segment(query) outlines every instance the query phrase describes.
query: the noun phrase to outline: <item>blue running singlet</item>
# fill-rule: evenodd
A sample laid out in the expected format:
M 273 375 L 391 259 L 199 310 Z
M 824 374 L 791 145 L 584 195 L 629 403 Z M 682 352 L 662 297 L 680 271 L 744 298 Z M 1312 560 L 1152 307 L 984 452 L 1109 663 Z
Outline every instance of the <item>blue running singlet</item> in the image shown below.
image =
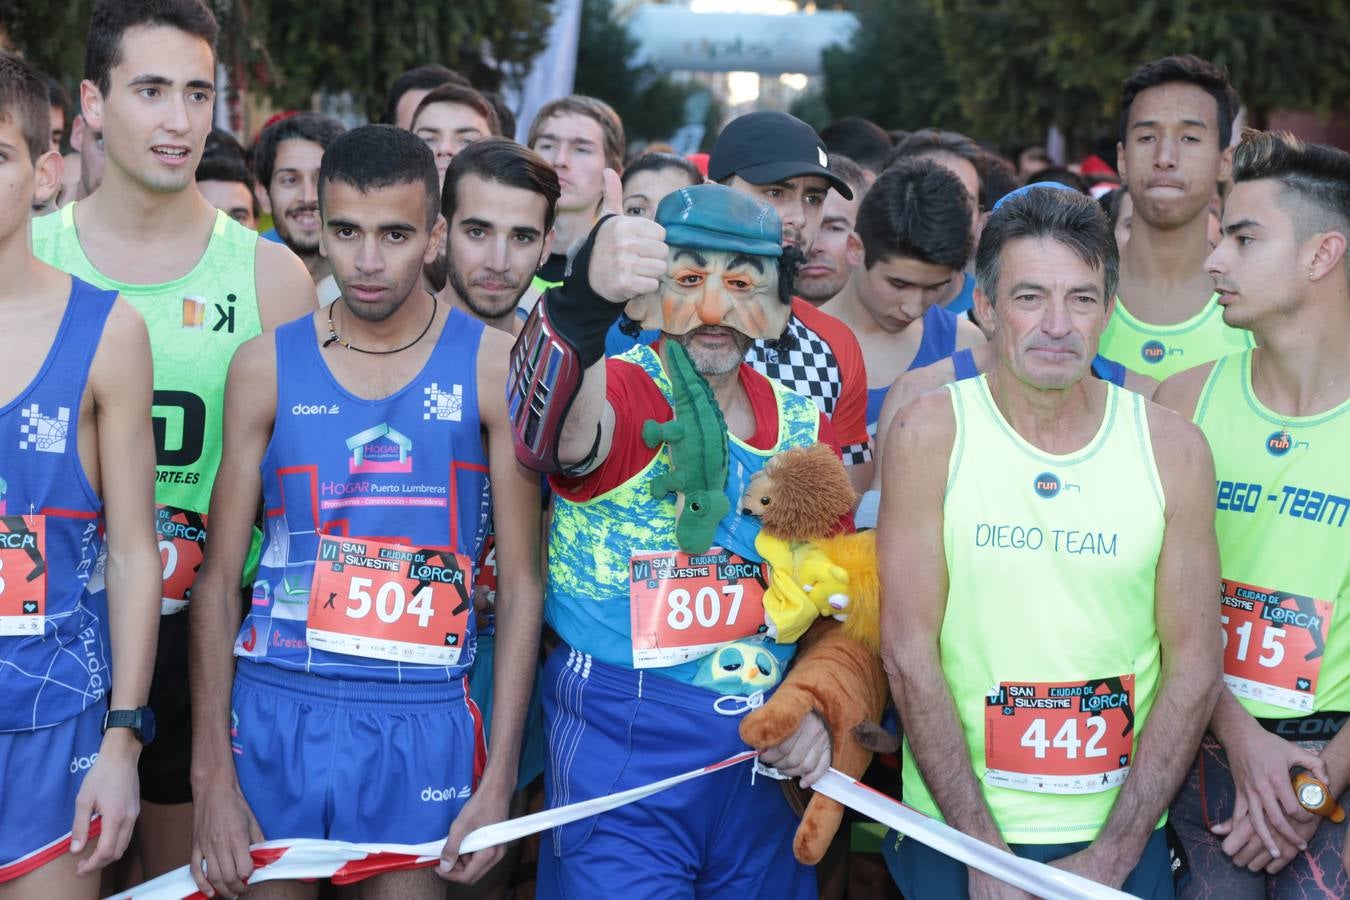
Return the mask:
M 324 361 L 309 316 L 283 326 L 276 331 L 278 402 L 273 434 L 262 463 L 266 536 L 250 610 L 236 640 L 235 655 L 293 671 L 350 680 L 404 683 L 444 682 L 464 678 L 474 659 L 476 628 L 472 608 L 471 561 L 477 560 L 491 520 L 488 468 L 478 412 L 476 364 L 483 323 L 453 309 L 424 368 L 409 384 L 386 398 L 367 401 L 342 388 Z

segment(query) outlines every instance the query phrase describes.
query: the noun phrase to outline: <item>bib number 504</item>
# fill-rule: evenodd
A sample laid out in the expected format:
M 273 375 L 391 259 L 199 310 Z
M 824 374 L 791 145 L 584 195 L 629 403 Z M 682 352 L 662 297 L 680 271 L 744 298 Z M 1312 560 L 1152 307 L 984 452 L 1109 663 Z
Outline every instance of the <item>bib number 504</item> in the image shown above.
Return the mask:
M 358 619 L 366 618 L 373 608 L 380 621 L 389 624 L 395 623 L 406 614 L 417 616 L 419 627 L 426 628 L 434 614 L 432 602 L 432 588 L 428 585 L 417 590 L 409 600 L 402 584 L 396 581 L 382 581 L 372 598 L 370 591 L 375 585 L 373 578 L 353 577 L 350 582 L 347 600 L 351 605 L 344 611 L 349 618 Z
M 721 585 L 721 594 L 712 586 L 701 586 L 693 596 L 685 588 L 674 588 L 667 596 L 668 611 L 666 619 L 671 630 L 682 631 L 688 629 L 697 621 L 701 627 L 710 628 L 722 624 L 732 626 L 736 623 L 745 588 L 738 584 Z M 730 601 L 725 622 L 721 624 L 723 596 L 729 597 Z

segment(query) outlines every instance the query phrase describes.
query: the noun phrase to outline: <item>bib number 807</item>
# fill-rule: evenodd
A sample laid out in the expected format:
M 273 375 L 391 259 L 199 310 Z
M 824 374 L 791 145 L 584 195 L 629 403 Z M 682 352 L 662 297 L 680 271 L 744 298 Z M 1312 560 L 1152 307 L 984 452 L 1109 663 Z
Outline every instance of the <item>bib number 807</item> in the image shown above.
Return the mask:
M 672 589 L 667 596 L 668 610 L 667 623 L 671 629 L 681 631 L 690 628 L 696 620 L 700 626 L 707 628 L 717 626 L 721 620 L 723 595 L 731 597 L 725 625 L 730 626 L 735 624 L 741 605 L 744 589 L 742 585 L 729 584 L 721 586 L 721 594 L 711 586 L 702 586 L 692 597 L 688 590 L 681 588 Z
M 375 583 L 373 579 L 354 576 L 350 581 L 347 601 L 355 604 L 344 611 L 349 618 L 364 619 L 373 609 L 380 620 L 388 624 L 396 622 L 406 614 L 417 616 L 419 627 L 426 629 L 434 613 L 432 603 L 432 588 L 428 585 L 417 590 L 409 601 L 403 585 L 395 581 L 382 582 L 373 598 L 369 590 Z
M 1104 718 L 1100 716 L 1090 716 L 1085 721 L 1087 728 L 1092 732 L 1084 746 L 1078 735 L 1078 721 L 1075 717 L 1067 719 L 1052 739 L 1046 740 L 1046 720 L 1042 718 L 1033 719 L 1020 740 L 1021 746 L 1032 749 L 1036 759 L 1044 759 L 1050 746 L 1064 750 L 1068 759 L 1077 759 L 1079 748 L 1083 747 L 1084 758 L 1106 757 L 1107 749 L 1101 746 L 1101 741 L 1105 734 L 1107 726 Z

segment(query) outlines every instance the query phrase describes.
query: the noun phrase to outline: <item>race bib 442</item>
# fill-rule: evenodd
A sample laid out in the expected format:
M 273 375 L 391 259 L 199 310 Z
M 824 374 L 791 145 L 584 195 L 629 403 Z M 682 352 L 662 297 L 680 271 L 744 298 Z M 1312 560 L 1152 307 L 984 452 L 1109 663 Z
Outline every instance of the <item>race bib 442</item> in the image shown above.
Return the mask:
M 1222 583 L 1221 612 L 1224 646 L 1224 680 L 1234 695 L 1305 713 L 1312 712 L 1333 608 L 1330 602 L 1224 579 Z
M 433 665 L 455 665 L 463 653 L 471 605 L 471 566 L 468 558 L 447 550 L 419 548 L 364 538 L 322 537 L 310 595 L 306 639 L 313 648 L 374 659 Z
M 1032 792 L 1058 794 L 1084 794 L 1108 790 L 1124 782 L 1133 754 L 1135 676 L 1130 675 L 1073 682 L 1001 682 L 985 701 L 985 732 L 986 782 L 1001 787 Z
M 655 552 L 634 554 L 630 561 L 630 617 L 634 669 L 669 667 L 706 656 L 720 645 L 766 631 L 763 601 L 766 579 L 763 562 L 751 562 L 727 550 L 713 547 L 707 553 L 693 556 L 682 552 Z
M 44 632 L 47 572 L 45 558 L 46 521 L 43 515 L 0 516 L 0 636 L 41 636 Z

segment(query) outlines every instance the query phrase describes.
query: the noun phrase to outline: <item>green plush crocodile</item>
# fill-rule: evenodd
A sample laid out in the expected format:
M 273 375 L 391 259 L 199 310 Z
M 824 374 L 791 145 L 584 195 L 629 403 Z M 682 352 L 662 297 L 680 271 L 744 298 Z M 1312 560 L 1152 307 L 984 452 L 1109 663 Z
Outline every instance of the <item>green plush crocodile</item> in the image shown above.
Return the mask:
M 712 545 L 718 523 L 730 510 L 730 502 L 725 493 L 729 464 L 727 429 L 723 415 L 709 384 L 697 371 L 683 347 L 674 341 L 665 341 L 667 373 L 671 381 L 674 419 L 666 424 L 649 419 L 643 424 L 642 437 L 647 446 L 654 448 L 665 442 L 669 451 L 671 471 L 651 482 L 651 494 L 658 498 L 673 491 L 677 494 L 676 541 L 681 550 L 694 555 L 705 553 Z

